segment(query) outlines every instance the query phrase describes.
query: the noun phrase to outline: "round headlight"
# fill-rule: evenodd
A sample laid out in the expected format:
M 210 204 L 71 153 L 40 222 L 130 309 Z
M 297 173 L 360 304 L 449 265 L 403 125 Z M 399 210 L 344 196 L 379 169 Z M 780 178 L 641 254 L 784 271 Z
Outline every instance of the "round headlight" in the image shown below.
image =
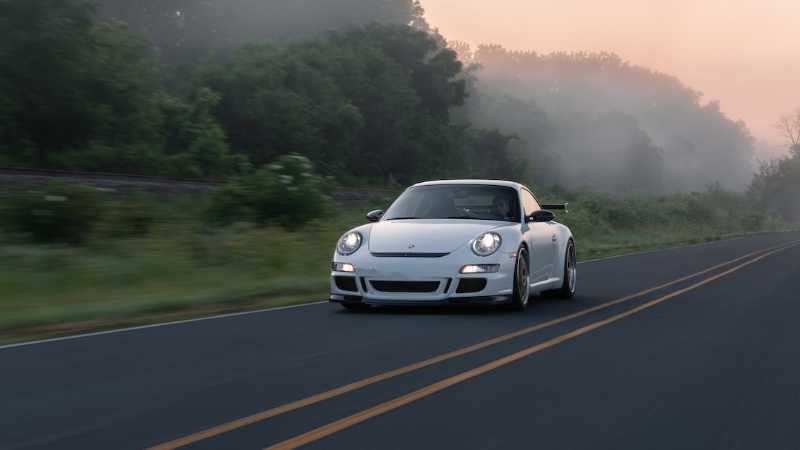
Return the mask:
M 487 232 L 477 237 L 472 243 L 472 250 L 476 255 L 485 257 L 493 254 L 500 248 L 502 241 L 501 237 L 499 234 L 492 232 Z
M 353 231 L 347 233 L 340 238 L 337 245 L 337 249 L 338 253 L 344 256 L 350 255 L 356 252 L 360 248 L 362 241 L 362 236 L 359 232 Z

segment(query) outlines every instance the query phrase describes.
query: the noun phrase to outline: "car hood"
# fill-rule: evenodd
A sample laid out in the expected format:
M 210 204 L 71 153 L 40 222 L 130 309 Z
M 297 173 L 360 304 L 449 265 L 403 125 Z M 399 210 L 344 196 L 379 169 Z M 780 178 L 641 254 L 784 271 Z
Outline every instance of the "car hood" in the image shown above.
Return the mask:
M 382 221 L 374 224 L 370 230 L 369 249 L 371 253 L 450 253 L 465 245 L 482 233 L 499 227 L 511 225 L 507 222 L 449 219 L 416 219 L 412 220 Z

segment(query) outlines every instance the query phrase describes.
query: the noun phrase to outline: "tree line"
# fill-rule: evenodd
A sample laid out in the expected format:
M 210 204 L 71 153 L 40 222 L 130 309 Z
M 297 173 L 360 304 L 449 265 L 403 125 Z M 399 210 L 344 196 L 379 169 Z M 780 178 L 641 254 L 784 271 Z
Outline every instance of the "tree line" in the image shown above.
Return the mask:
M 289 42 L 256 41 L 196 60 L 158 56 L 163 42 L 185 42 L 189 38 L 136 33 L 125 22 L 98 19 L 94 4 L 83 0 L 1 0 L 0 5 L 0 32 L 8 38 L 0 42 L 0 118 L 0 157 L 4 164 L 157 174 L 187 177 L 223 177 L 249 171 L 285 154 L 296 152 L 311 158 L 324 174 L 334 174 L 348 182 L 381 183 L 468 173 L 471 167 L 493 176 L 513 175 L 514 170 L 497 165 L 496 171 L 486 171 L 480 160 L 495 161 L 499 155 L 486 152 L 503 149 L 509 138 L 452 120 L 450 109 L 463 104 L 468 95 L 463 65 L 438 35 L 415 26 L 390 22 L 413 21 L 418 7 L 414 2 L 399 1 L 408 11 L 398 19 L 347 28 Z M 175 6 L 156 12 L 157 1 L 145 12 L 160 18 Z M 188 1 L 180 16 L 195 17 Z M 156 21 L 150 26 L 172 29 Z M 172 31 L 189 32 L 190 25 Z
M 160 1 L 85 0 L 0 0 L 0 127 L 0 161 L 1 165 L 64 168 L 199 178 L 223 178 L 250 173 L 284 155 L 295 153 L 308 157 L 323 175 L 333 175 L 343 184 L 404 184 L 427 178 L 474 177 L 514 179 L 541 186 L 557 185 L 616 193 L 662 194 L 718 186 L 742 191 L 750 183 L 753 198 L 789 198 L 795 192 L 788 181 L 796 179 L 791 165 L 796 157 L 763 165 L 754 178 L 752 138 L 744 124 L 727 118 L 715 102 L 702 103 L 702 95 L 670 76 L 635 66 L 610 53 L 538 53 L 509 51 L 498 45 L 483 45 L 474 50 L 464 43 L 448 42 L 427 24 L 420 4 L 412 0 L 294 0 Z

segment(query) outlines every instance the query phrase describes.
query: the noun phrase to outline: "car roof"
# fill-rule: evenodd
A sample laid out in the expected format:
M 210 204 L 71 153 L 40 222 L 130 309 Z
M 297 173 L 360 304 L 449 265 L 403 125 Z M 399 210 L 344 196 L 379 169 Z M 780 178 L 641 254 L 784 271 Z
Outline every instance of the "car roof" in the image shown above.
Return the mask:
M 460 179 L 458 180 L 444 180 L 428 181 L 415 184 L 413 187 L 421 186 L 442 185 L 462 185 L 467 184 L 500 186 L 511 187 L 517 189 L 523 188 L 528 189 L 519 183 L 510 181 L 500 180 L 470 179 Z

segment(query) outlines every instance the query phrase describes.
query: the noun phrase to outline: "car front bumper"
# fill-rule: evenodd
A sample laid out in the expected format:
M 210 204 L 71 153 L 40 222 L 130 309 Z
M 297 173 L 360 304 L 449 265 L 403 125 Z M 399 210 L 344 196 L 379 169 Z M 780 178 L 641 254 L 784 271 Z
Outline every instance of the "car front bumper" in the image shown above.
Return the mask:
M 353 264 L 356 272 L 331 272 L 330 285 L 330 301 L 341 303 L 360 303 L 372 305 L 412 305 L 483 304 L 499 304 L 508 303 L 512 301 L 515 258 L 516 254 L 511 252 L 499 252 L 487 258 L 478 257 L 463 249 L 446 256 L 434 258 L 416 257 L 377 257 L 366 251 L 346 257 L 335 255 L 334 262 Z M 500 269 L 494 273 L 460 274 L 461 267 L 470 264 L 498 264 Z M 405 291 L 395 286 L 389 291 L 380 289 L 382 284 L 422 283 L 436 288 L 423 292 Z M 471 282 L 463 280 L 471 280 L 480 288 L 463 289 Z M 347 278 L 344 283 L 337 283 L 337 278 Z

